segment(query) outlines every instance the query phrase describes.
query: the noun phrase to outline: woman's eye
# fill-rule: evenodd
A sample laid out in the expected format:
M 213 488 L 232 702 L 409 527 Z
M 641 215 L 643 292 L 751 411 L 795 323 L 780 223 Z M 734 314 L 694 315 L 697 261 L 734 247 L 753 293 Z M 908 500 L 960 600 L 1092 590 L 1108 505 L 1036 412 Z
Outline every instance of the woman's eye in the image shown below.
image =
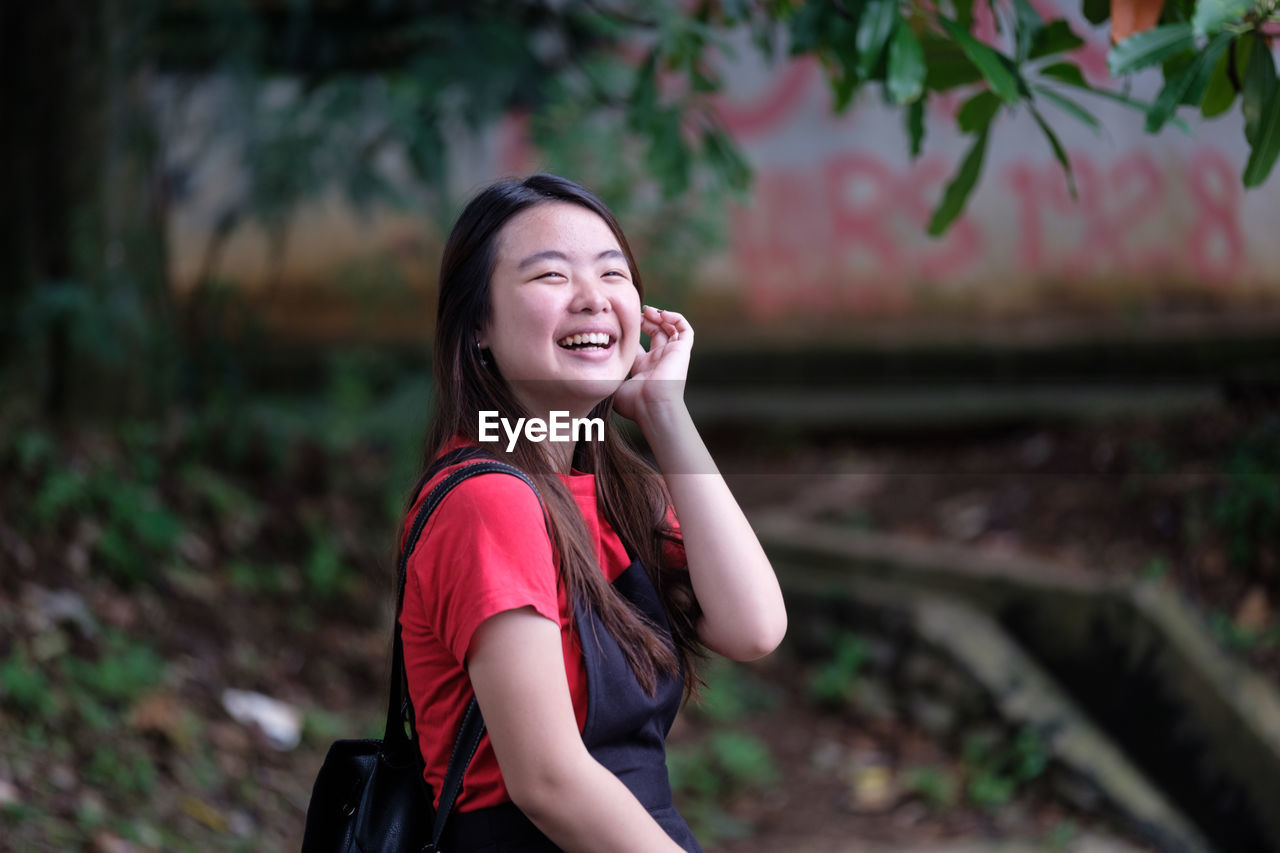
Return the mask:
M 539 279 L 543 279 L 555 277 L 564 278 L 563 274 L 555 271 L 548 271 L 536 277 Z

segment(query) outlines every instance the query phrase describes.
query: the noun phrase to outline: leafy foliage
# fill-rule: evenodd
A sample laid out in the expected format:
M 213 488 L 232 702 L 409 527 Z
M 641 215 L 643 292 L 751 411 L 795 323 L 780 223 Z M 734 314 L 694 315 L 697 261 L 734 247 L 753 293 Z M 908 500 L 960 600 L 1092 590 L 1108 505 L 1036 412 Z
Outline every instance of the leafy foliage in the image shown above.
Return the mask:
M 1000 108 L 984 124 L 959 127 L 975 139 L 929 221 L 930 233 L 941 234 L 962 211 L 980 176 L 987 145 L 999 111 L 1027 107 L 1070 180 L 1070 166 L 1054 128 L 1039 112 L 1044 101 L 1093 128 L 1098 120 L 1058 90 L 1065 85 L 1146 111 L 1148 131 L 1159 132 L 1180 105 L 1206 106 L 1206 115 L 1224 112 L 1236 92 L 1245 90 L 1245 116 L 1256 115 L 1248 138 L 1254 153 L 1243 180 L 1256 187 L 1270 174 L 1280 142 L 1269 50 L 1258 51 L 1243 82 L 1219 67 L 1225 55 L 1241 53 L 1277 15 L 1274 0 L 1202 0 L 1166 9 L 1164 24 L 1118 43 L 1108 56 L 1112 74 L 1121 77 L 1163 63 L 1166 86 L 1150 105 L 1089 86 L 1069 53 L 1084 42 L 1064 19 L 1045 20 L 1027 0 L 990 4 L 1002 37 L 994 44 L 978 39 L 971 0 L 924 3 L 919 0 L 811 0 L 754 4 L 700 2 L 691 7 L 637 2 L 521 4 L 516 12 L 490 2 L 437 4 L 430 13 L 405 13 L 404 35 L 371 62 L 356 62 L 359 47 L 323 49 L 329 34 L 325 3 L 294 3 L 293 45 L 319 40 L 297 56 L 281 52 L 274 37 L 285 25 L 271 16 L 207 5 L 206 14 L 248 22 L 254 34 L 219 56 L 236 68 L 276 70 L 279 64 L 306 71 L 288 99 L 251 98 L 242 159 L 253 167 L 252 191 L 229 217 L 235 222 L 250 214 L 281 228 L 294 204 L 339 180 L 354 200 L 403 195 L 378 169 L 378 159 L 393 153 L 448 212 L 446 136 L 480 128 L 510 110 L 533 116 L 536 139 L 552 162 L 583 164 L 581 139 L 612 135 L 611 145 L 591 147 L 592 160 L 628 176 L 630 190 L 649 180 L 667 200 L 716 188 L 742 192 L 750 171 L 717 118 L 712 99 L 725 85 L 715 55 L 733 55 L 746 42 L 766 58 L 813 55 L 827 72 L 836 113 L 848 108 L 867 84 L 879 84 L 888 103 L 904 108 L 914 157 L 922 146 L 921 106 L 931 94 L 974 85 L 997 96 Z M 1106 4 L 1084 2 L 1086 19 L 1099 24 L 1110 15 Z M 161 16 L 161 33 L 173 31 L 172 17 Z M 184 57 L 169 53 L 168 62 L 182 64 Z
M 967 770 L 966 794 L 971 803 L 982 808 L 994 808 L 1005 805 L 1016 793 L 1020 786 L 1040 776 L 1048 766 L 1049 754 L 1041 736 L 1029 729 L 1022 729 L 1009 743 L 976 734 L 970 735 L 961 747 Z
M 1215 528 L 1225 540 L 1232 565 L 1239 571 L 1249 572 L 1259 563 L 1280 553 L 1280 534 L 1275 521 L 1280 517 L 1280 482 L 1275 474 L 1280 470 L 1280 427 L 1272 423 L 1262 425 L 1240 439 L 1220 467 L 1222 482 L 1213 500 L 1210 518 Z
M 752 173 L 714 107 L 726 83 L 719 59 L 752 50 L 767 60 L 813 56 L 825 72 L 836 113 L 848 110 L 870 86 L 901 112 L 912 157 L 926 147 L 924 119 L 931 97 L 948 92 L 994 97 L 958 127 L 970 142 L 928 221 L 930 234 L 942 234 L 964 212 L 1004 113 L 1027 109 L 1072 184 L 1071 167 L 1055 126 L 1060 114 L 1098 129 L 1081 93 L 1142 110 L 1152 133 L 1178 121 L 1178 107 L 1194 106 L 1206 117 L 1228 114 L 1238 97 L 1250 154 L 1241 179 L 1246 188 L 1264 184 L 1280 155 L 1280 100 L 1271 45 L 1279 15 L 1276 0 L 1189 0 L 1168 5 L 1159 27 L 1135 34 L 1111 50 L 1110 68 L 1120 78 L 1159 66 L 1165 84 L 1152 104 L 1088 84 L 1072 52 L 1083 43 L 1065 19 L 1045 19 L 1028 0 L 990 2 L 1000 36 L 983 41 L 972 0 L 814 0 L 672 3 L 461 0 L 422 4 L 302 0 L 266 4 L 232 0 L 143 0 L 122 17 L 97 0 L 84 4 L 84 20 L 107 21 L 109 50 L 67 73 L 102 83 L 106 102 L 121 103 L 96 125 L 86 119 L 55 140 L 24 136 L 27 154 L 47 148 L 75 156 L 81 195 L 49 198 L 16 213 L 16 221 L 63 223 L 31 246 L 50 244 L 40 259 L 12 259 L 0 328 L 9 351 L 37 369 L 12 368 L 0 375 L 0 391 L 41 398 L 48 412 L 154 413 L 181 395 L 196 397 L 239 375 L 209 330 L 252 325 L 244 306 L 226 298 L 219 265 L 233 236 L 252 223 L 266 232 L 271 256 L 264 301 L 276 291 L 298 210 L 339 194 L 364 212 L 381 203 L 427 213 L 443 225 L 475 185 L 473 152 L 491 150 L 486 132 L 500 120 L 528 121 L 541 166 L 579 176 L 617 206 L 648 256 L 665 260 L 659 275 L 680 285 L 690 280 L 707 245 L 724 239 L 724 200 L 746 193 Z M 242 178 L 221 186 L 193 291 L 176 300 L 165 253 L 167 209 L 222 162 L 233 162 Z M 1099 24 L 1110 15 L 1108 0 L 1081 0 L 1085 19 Z M 127 560 L 123 539 L 108 546 Z M 159 529 L 128 536 L 156 539 Z
M 836 637 L 831 658 L 812 672 L 808 681 L 808 692 L 810 699 L 819 705 L 831 708 L 842 708 L 852 699 L 856 690 L 857 679 L 867 661 L 868 645 L 865 639 L 855 634 L 846 633 Z

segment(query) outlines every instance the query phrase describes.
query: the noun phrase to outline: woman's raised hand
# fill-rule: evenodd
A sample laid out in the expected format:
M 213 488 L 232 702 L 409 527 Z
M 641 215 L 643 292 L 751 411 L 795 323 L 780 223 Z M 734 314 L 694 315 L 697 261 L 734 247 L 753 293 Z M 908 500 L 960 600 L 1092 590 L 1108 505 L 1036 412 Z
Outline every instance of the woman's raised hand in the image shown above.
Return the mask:
M 615 408 L 621 415 L 640 422 L 652 407 L 673 404 L 683 405 L 683 394 L 694 334 L 687 320 L 677 312 L 646 306 L 642 306 L 641 330 L 651 338 L 648 350 L 640 348 L 632 367 L 631 375 L 620 387 L 614 397 Z

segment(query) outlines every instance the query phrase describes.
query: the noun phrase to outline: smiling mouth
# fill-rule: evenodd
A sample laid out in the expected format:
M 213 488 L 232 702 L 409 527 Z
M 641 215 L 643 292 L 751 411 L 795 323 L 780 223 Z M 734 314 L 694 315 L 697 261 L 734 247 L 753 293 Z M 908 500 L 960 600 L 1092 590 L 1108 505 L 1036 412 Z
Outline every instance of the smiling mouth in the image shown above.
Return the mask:
M 613 340 L 609 334 L 597 332 L 575 334 L 566 336 L 556 342 L 560 347 L 573 350 L 606 349 L 612 344 Z

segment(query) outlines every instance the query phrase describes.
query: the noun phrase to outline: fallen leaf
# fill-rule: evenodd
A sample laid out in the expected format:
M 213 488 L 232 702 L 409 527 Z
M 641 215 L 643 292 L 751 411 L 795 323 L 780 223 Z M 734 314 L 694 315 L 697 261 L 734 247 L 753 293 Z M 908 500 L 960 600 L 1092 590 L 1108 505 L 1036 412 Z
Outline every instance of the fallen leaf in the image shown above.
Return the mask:
M 152 733 L 159 734 L 172 744 L 178 745 L 184 740 L 182 722 L 182 708 L 177 699 L 168 692 L 161 691 L 148 694 L 141 698 L 131 709 L 128 716 L 128 723 L 136 731 L 143 734 Z
M 228 820 L 220 811 L 199 799 L 191 796 L 185 796 L 182 801 L 182 810 L 194 819 L 217 832 L 226 832 L 228 828 Z
M 1259 633 L 1265 629 L 1270 621 L 1271 615 L 1271 606 L 1265 589 L 1259 585 L 1253 585 L 1249 589 L 1237 608 L 1233 620 L 1235 627 L 1242 632 Z

